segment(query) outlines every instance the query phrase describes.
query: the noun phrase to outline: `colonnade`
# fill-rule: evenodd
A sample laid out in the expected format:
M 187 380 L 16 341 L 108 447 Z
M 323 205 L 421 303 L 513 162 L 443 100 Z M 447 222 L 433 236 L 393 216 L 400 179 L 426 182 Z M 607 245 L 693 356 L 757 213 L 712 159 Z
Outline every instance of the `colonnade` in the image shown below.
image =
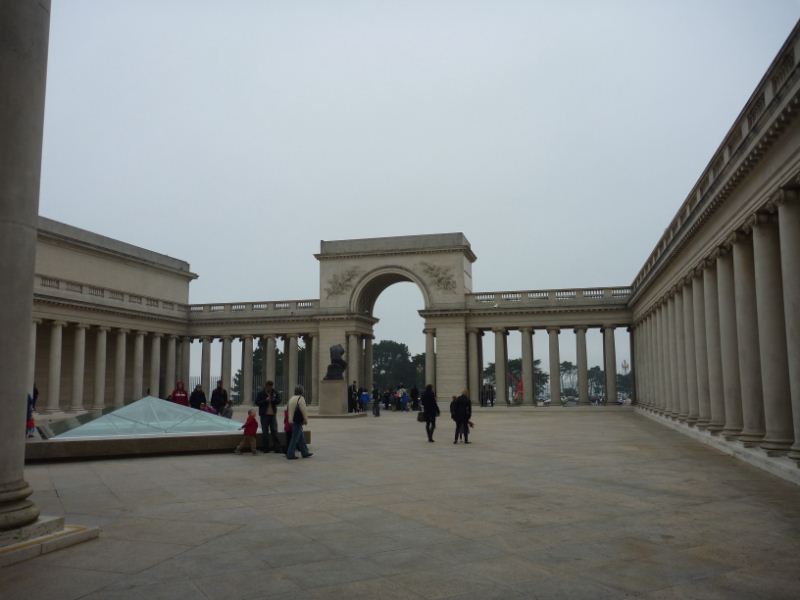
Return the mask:
M 508 349 L 507 336 L 512 329 L 520 330 L 521 338 L 523 404 L 535 404 L 534 371 L 534 354 L 533 337 L 537 329 L 532 326 L 516 328 L 496 327 L 489 330 L 494 334 L 495 357 L 496 403 L 501 405 L 509 402 L 507 395 L 507 386 L 498 384 L 507 380 Z M 484 334 L 484 329 L 470 327 L 467 331 L 468 355 L 468 384 L 473 400 L 479 397 L 484 362 L 481 338 Z M 610 324 L 599 328 L 603 332 L 604 364 L 606 397 L 608 402 L 615 402 L 617 397 L 615 326 Z M 576 336 L 576 355 L 578 382 L 579 404 L 589 404 L 588 366 L 586 342 L 586 334 L 590 326 L 575 326 L 573 330 Z M 549 366 L 550 398 L 552 403 L 560 403 L 561 393 L 559 327 L 547 327 L 549 350 Z M 427 349 L 433 346 L 431 330 L 425 330 L 428 334 L 426 346 L 426 373 L 435 363 Z
M 38 401 L 38 410 L 47 412 L 66 411 L 101 410 L 109 406 L 117 408 L 147 395 L 165 398 L 173 391 L 176 381 L 182 380 L 188 388 L 190 374 L 191 346 L 193 339 L 201 340 L 201 384 L 207 395 L 212 390 L 211 371 L 211 343 L 218 339 L 222 343 L 221 379 L 226 390 L 232 382 L 231 353 L 232 342 L 237 336 L 242 342 L 242 380 L 243 402 L 253 403 L 253 343 L 258 335 L 192 337 L 58 320 L 33 319 L 31 326 L 28 375 L 28 389 L 32 390 L 36 380 L 37 340 L 47 340 L 47 368 L 45 380 L 46 395 Z M 262 336 L 265 348 L 263 372 L 270 381 L 276 378 L 276 343 L 279 338 L 284 341 L 284 394 L 288 397 L 297 383 L 303 383 L 310 400 L 319 363 L 318 349 L 314 341 L 316 334 L 287 334 Z M 298 338 L 302 338 L 307 349 L 304 382 L 298 381 Z M 87 363 L 87 345 L 90 345 L 91 363 Z M 72 356 L 64 357 L 68 341 Z M 65 404 L 62 400 L 68 390 L 69 401 Z M 72 377 L 61 377 L 67 368 Z M 91 382 L 91 391 L 85 387 L 87 382 Z
M 651 305 L 648 311 L 637 320 L 635 328 L 635 359 L 640 366 L 637 390 L 642 405 L 670 418 L 776 454 L 787 453 L 800 460 L 800 270 L 796 264 L 800 254 L 800 200 L 796 191 L 783 190 L 766 208 L 751 216 L 745 224 L 695 266 Z

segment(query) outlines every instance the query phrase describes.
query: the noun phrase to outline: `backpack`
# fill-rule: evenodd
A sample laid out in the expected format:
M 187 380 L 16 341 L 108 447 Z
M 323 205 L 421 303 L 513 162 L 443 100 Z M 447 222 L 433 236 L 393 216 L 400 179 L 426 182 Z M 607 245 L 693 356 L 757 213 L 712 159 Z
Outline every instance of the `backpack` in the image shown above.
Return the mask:
M 303 396 L 299 396 L 293 413 L 292 420 L 293 424 L 302 425 L 304 420 L 303 418 L 303 414 L 299 407 L 299 402 L 302 397 Z

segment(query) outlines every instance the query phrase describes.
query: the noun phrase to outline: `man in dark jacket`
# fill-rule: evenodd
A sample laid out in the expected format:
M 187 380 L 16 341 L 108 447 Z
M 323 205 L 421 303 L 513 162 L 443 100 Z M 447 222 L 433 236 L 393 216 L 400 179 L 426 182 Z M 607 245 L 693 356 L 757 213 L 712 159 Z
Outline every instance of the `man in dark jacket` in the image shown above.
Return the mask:
M 433 437 L 433 432 L 436 426 L 436 417 L 439 416 L 440 412 L 432 384 L 427 384 L 421 398 L 426 426 L 426 431 L 429 442 L 434 442 Z
M 219 413 L 222 411 L 228 399 L 228 395 L 227 390 L 224 389 L 222 380 L 218 380 L 217 386 L 212 393 L 210 403 L 213 408 Z
M 272 439 L 272 448 L 275 453 L 280 453 L 282 452 L 277 433 L 277 412 L 280 399 L 278 392 L 274 389 L 274 385 L 272 381 L 267 381 L 263 390 L 259 391 L 256 398 L 256 404 L 259 410 L 259 415 L 261 423 L 264 451 L 269 453 L 269 440 Z
M 453 401 L 452 416 L 456 424 L 454 444 L 458 441 L 459 434 L 463 435 L 464 443 L 469 444 L 468 438 L 469 432 L 469 422 L 471 418 L 471 403 L 469 399 L 467 390 L 463 390 L 461 395 Z
M 207 399 L 205 394 L 200 384 L 198 384 L 192 392 L 189 398 L 189 403 L 191 407 L 199 410 L 203 404 L 207 403 Z

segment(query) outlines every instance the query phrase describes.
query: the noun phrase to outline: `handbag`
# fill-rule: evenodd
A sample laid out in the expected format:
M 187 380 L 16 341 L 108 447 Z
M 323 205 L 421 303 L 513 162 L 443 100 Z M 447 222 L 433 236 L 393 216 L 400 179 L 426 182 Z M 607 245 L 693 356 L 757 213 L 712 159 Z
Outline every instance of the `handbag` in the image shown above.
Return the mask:
M 423 411 L 419 411 L 417 414 L 417 421 L 420 422 L 425 422 L 426 420 L 425 416 Z
M 293 424 L 299 425 L 303 425 L 303 416 L 302 412 L 299 407 L 299 402 L 302 396 L 298 398 L 293 414 L 292 420 Z

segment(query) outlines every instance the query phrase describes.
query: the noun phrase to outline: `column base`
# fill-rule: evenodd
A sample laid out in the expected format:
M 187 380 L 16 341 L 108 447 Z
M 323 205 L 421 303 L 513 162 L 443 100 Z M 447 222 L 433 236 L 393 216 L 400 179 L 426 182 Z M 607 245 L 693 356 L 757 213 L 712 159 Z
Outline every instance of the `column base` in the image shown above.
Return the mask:
M 14 530 L 28 525 L 36 520 L 39 516 L 39 509 L 28 497 L 32 494 L 33 490 L 25 480 L 19 480 L 3 485 L 0 489 L 0 531 Z
M 696 422 L 695 424 L 697 428 L 703 430 L 707 430 L 710 424 L 709 419 L 705 418 L 699 418 Z
M 793 439 L 773 439 L 764 438 L 760 444 L 760 447 L 765 450 L 771 455 L 780 455 L 788 453 L 792 447 Z
M 740 433 L 737 439 L 742 442 L 745 447 L 751 447 L 758 446 L 763 439 L 764 433 L 742 431 L 744 432 Z
M 724 430 L 724 424 L 709 422 L 706 428 L 707 430 L 713 434 L 718 434 Z
M 792 447 L 787 456 L 792 459 L 798 462 L 798 467 L 800 467 L 800 446 L 796 445 Z

